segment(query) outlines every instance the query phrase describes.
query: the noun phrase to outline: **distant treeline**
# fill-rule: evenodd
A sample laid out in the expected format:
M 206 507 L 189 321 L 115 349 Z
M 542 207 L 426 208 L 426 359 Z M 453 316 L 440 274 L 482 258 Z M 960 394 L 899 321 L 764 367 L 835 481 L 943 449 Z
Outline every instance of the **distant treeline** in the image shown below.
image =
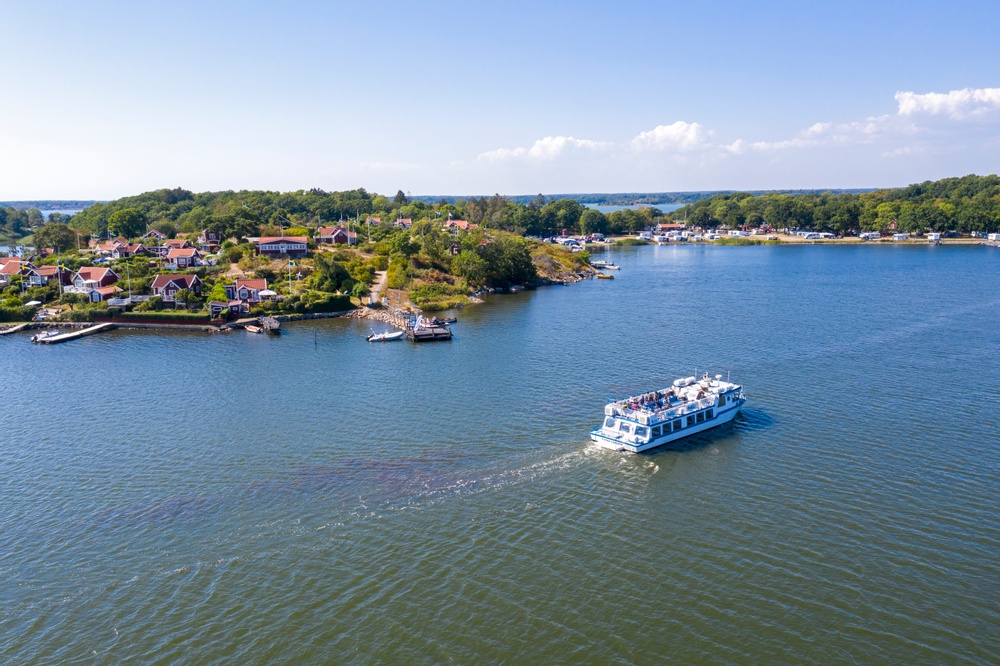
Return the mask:
M 773 228 L 795 228 L 828 231 L 841 234 L 862 230 L 925 232 L 930 231 L 989 232 L 1000 230 L 1000 176 L 969 176 L 930 181 L 901 188 L 874 190 L 858 194 L 829 192 L 798 194 L 764 193 L 757 195 L 746 193 L 719 194 L 688 205 L 673 214 L 677 217 L 686 217 L 689 223 L 704 227 L 727 226 L 731 228 L 769 226 Z
M 314 189 L 291 192 L 251 191 L 192 192 L 181 188 L 164 189 L 102 203 L 94 203 L 71 218 L 56 215 L 55 222 L 67 222 L 78 232 L 96 236 L 111 234 L 135 237 L 152 227 L 170 236 L 213 228 L 226 236 L 239 238 L 293 227 L 303 229 L 350 220 L 363 225 L 368 217 L 380 218 L 384 225 L 398 218 L 439 220 L 460 219 L 484 227 L 537 236 L 549 236 L 565 230 L 574 233 L 631 233 L 663 221 L 687 219 L 688 223 L 700 226 L 802 228 L 847 233 L 864 229 L 912 231 L 995 231 L 1000 229 L 1000 177 L 971 175 L 893 189 L 816 191 L 722 192 L 703 197 L 666 216 L 655 206 L 617 211 L 606 215 L 583 205 L 624 201 L 637 205 L 642 197 L 663 201 L 665 195 L 677 197 L 709 195 L 705 193 L 682 193 L 546 196 L 522 197 L 411 197 L 400 191 L 391 197 L 359 189 L 335 192 Z M 0 233 L 8 238 L 26 235 L 44 223 L 37 209 L 0 208 Z
M 482 227 L 503 230 L 524 235 L 549 236 L 564 230 L 575 232 L 627 233 L 643 229 L 663 215 L 657 208 L 619 211 L 606 216 L 571 199 L 549 200 L 539 194 L 527 203 L 518 203 L 501 195 L 431 203 L 409 197 L 400 190 L 392 198 L 360 189 L 338 192 L 328 192 L 318 189 L 282 193 L 266 191 L 231 191 L 196 193 L 179 188 L 154 191 L 91 206 L 72 217 L 70 224 L 76 230 L 93 236 L 118 235 L 132 238 L 154 228 L 170 236 L 208 229 L 216 230 L 225 237 L 242 237 L 292 228 L 303 229 L 347 221 L 362 225 L 370 218 L 379 218 L 382 224 L 388 224 L 401 217 L 415 222 L 425 219 L 438 220 L 464 220 Z

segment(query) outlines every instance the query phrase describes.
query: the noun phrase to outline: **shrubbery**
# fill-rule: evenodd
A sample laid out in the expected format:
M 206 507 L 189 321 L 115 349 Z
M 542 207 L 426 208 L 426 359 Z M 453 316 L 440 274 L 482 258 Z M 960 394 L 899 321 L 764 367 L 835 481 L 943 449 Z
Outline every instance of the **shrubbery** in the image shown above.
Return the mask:
M 37 307 L 20 306 L 22 307 L 0 307 L 0 322 L 30 322 L 37 312 Z

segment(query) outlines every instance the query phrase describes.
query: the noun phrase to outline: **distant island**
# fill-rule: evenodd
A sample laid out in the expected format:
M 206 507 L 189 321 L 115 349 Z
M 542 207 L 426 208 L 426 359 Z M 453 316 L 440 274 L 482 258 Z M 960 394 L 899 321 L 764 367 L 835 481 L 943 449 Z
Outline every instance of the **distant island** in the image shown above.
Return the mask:
M 540 196 L 548 200 L 570 199 L 585 205 L 604 206 L 654 206 L 658 204 L 688 204 L 720 195 L 735 194 L 737 190 L 718 190 L 712 191 L 641 193 L 562 193 L 531 195 L 514 195 L 506 197 L 514 203 L 529 204 Z M 810 189 L 788 190 L 754 190 L 741 192 L 755 196 L 766 194 L 799 195 L 830 193 L 835 194 L 858 194 L 875 191 L 874 187 L 867 189 Z M 458 201 L 467 200 L 472 197 L 460 195 L 415 195 L 411 198 L 428 203 L 454 203 Z

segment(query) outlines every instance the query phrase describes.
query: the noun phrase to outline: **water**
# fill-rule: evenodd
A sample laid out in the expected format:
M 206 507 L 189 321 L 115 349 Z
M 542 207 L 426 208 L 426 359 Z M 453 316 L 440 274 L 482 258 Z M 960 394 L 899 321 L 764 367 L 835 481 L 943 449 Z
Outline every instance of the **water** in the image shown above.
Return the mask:
M 40 213 L 43 215 L 46 220 L 48 220 L 52 213 L 58 213 L 62 215 L 72 216 L 84 210 L 83 208 L 75 208 L 71 209 L 40 209 Z
M 606 214 L 620 210 L 631 209 L 637 209 L 645 207 L 654 207 L 665 213 L 673 212 L 683 207 L 686 204 L 666 203 L 661 204 L 639 205 L 608 205 L 584 204 L 585 207 L 592 208 Z
M 993 663 L 1000 652 L 998 478 L 1000 250 L 944 247 L 659 247 L 611 249 L 622 269 L 614 279 L 502 296 L 461 312 L 451 344 L 366 343 L 364 323 L 340 319 L 289 325 L 282 337 L 117 331 L 57 346 L 32 346 L 22 334 L 0 339 L 0 369 L 9 389 L 0 412 L 0 652 L 5 663 L 226 662 L 490 663 Z M 707 367 L 745 384 L 749 405 L 733 427 L 669 451 L 633 457 L 594 448 L 586 440 L 607 399 L 652 388 Z

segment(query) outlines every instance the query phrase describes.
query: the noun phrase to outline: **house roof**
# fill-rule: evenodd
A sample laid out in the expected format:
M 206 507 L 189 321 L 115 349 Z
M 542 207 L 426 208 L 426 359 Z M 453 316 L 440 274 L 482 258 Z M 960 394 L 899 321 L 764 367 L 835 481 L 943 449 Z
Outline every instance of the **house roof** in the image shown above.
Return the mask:
M 59 270 L 58 266 L 42 266 L 34 269 L 37 275 L 42 276 L 54 276 L 58 274 Z
M 5 259 L 0 259 L 0 274 L 11 275 L 19 274 L 22 269 L 31 269 L 35 268 L 29 263 L 15 258 L 9 258 Z
M 171 239 L 163 241 L 162 245 L 169 248 L 190 248 L 191 246 L 187 240 L 183 239 Z
M 112 285 L 113 286 L 101 287 L 97 288 L 93 290 L 105 296 L 123 292 L 124 290 L 118 286 Z
M 197 250 L 194 248 L 182 248 L 172 247 L 166 256 L 168 259 L 173 258 L 191 258 L 197 256 Z
M 301 244 L 306 245 L 309 240 L 305 237 L 262 237 L 258 239 L 258 244 L 272 244 L 284 241 L 290 244 Z
M 317 230 L 317 237 L 331 237 L 339 234 L 343 234 L 349 238 L 355 238 L 357 232 L 349 231 L 344 227 L 337 225 L 338 226 L 326 227 L 322 227 Z
M 100 281 L 108 274 L 113 275 L 117 281 L 118 276 L 110 268 L 98 267 L 81 267 L 76 275 L 87 281 Z
M 263 290 L 267 288 L 267 283 L 266 279 L 241 279 L 236 279 L 235 286 L 237 290 L 242 287 L 246 287 L 255 290 Z
M 200 280 L 197 275 L 181 274 L 160 274 L 155 277 L 151 286 L 152 289 L 161 289 L 172 283 L 181 288 L 191 288 L 195 283 L 200 284 Z

